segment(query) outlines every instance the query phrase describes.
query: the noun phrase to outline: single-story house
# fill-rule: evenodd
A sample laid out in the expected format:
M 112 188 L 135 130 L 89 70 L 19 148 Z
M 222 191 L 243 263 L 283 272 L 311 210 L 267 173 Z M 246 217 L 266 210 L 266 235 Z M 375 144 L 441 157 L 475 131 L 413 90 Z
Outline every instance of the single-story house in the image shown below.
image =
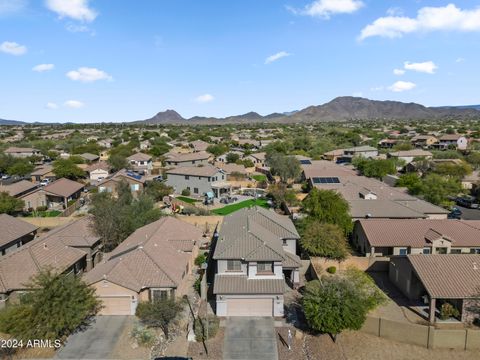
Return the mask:
M 416 149 L 412 150 L 392 152 L 391 152 L 387 154 L 387 157 L 391 158 L 398 159 L 405 161 L 406 164 L 410 163 L 416 159 L 430 159 L 434 156 L 431 152 L 420 149 Z
M 130 187 L 132 193 L 139 193 L 143 191 L 145 184 L 146 180 L 145 176 L 141 175 L 125 169 L 122 169 L 116 173 L 100 181 L 97 186 L 99 192 L 108 192 L 113 193 L 116 197 L 117 193 L 117 188 L 120 182 L 124 181 L 128 183 Z
M 109 165 L 105 162 L 101 161 L 96 163 L 89 166 L 86 170 L 89 175 L 89 179 L 91 182 L 95 182 L 100 181 L 108 177 L 109 175 Z
M 195 166 L 189 167 L 183 166 L 166 171 L 167 177 L 166 184 L 172 187 L 177 194 L 181 194 L 183 190 L 187 189 L 194 195 L 201 196 L 210 192 L 214 193 L 214 197 L 220 197 L 221 195 L 230 191 L 231 186 L 225 182 L 226 180 L 226 175 L 225 171 L 209 164 L 204 166 Z
M 197 152 L 206 151 L 210 144 L 204 141 L 200 140 L 196 140 L 190 143 L 190 147 L 192 147 L 195 152 Z
M 99 156 L 99 155 L 88 153 L 82 153 L 84 154 L 80 154 L 79 156 L 88 163 L 90 163 L 98 161 L 100 157 Z
M 164 217 L 159 220 L 138 229 L 110 253 L 105 255 L 104 261 L 85 275 L 85 279 L 96 291 L 97 296 L 103 303 L 104 307 L 100 313 L 104 315 L 134 315 L 138 302 L 175 297 L 180 297 L 188 292 L 191 285 L 189 281 L 194 264 L 194 260 L 198 253 L 198 248 L 204 238 L 202 230 L 192 225 L 173 217 Z
M 61 178 L 52 183 L 49 184 L 42 189 L 46 194 L 48 206 L 50 208 L 68 208 L 68 202 L 80 198 L 80 197 L 85 186 L 84 184 L 65 178 Z
M 41 151 L 37 149 L 32 148 L 16 147 L 10 147 L 3 151 L 7 155 L 18 158 L 24 158 L 32 156 L 42 156 Z
M 389 279 L 408 299 L 425 303 L 425 311 L 431 324 L 440 321 L 441 305 L 448 303 L 458 310 L 458 320 L 464 323 L 470 324 L 480 317 L 478 310 L 480 306 L 480 254 L 467 254 L 463 255 L 455 254 L 438 255 L 433 254 L 427 255 L 415 254 L 417 255 L 397 256 L 391 258 L 389 264 Z M 451 319 L 444 319 L 451 322 Z
M 26 180 L 22 180 L 8 185 L 0 185 L 0 192 L 5 192 L 9 194 L 11 196 L 16 198 L 20 198 L 25 195 L 32 192 L 33 191 L 38 188 L 38 185 Z
M 416 147 L 427 148 L 431 147 L 433 145 L 438 142 L 438 140 L 435 136 L 431 135 L 418 135 L 414 137 L 411 140 L 412 145 Z
M 476 227 L 476 223 L 472 223 L 468 220 L 457 220 L 445 219 L 441 220 L 419 219 L 363 219 L 355 222 L 352 238 L 352 243 L 360 253 L 370 257 L 415 254 L 459 254 L 480 253 L 480 229 Z
M 345 149 L 334 149 L 336 150 L 329 151 L 324 153 L 322 156 L 325 160 L 330 161 L 336 162 L 339 158 L 343 156 L 344 154 Z
M 260 207 L 245 208 L 225 217 L 219 233 L 214 236 L 214 252 L 213 257 L 216 267 L 213 292 L 216 298 L 216 316 L 271 316 L 280 317 L 284 315 L 284 295 L 287 284 L 293 287 L 298 286 L 300 281 L 299 276 L 300 259 L 296 254 L 297 241 L 300 237 L 293 223 L 288 217 Z
M 378 146 L 382 148 L 386 148 L 390 149 L 394 147 L 398 142 L 398 140 L 394 139 L 383 139 L 378 142 Z
M 37 233 L 38 227 L 27 222 L 11 216 L 7 214 L 0 214 L 0 257 L 14 251 L 34 239 Z
M 30 174 L 32 183 L 33 182 L 40 182 L 45 179 L 47 179 L 51 181 L 55 180 L 56 176 L 53 172 L 53 166 L 49 165 L 43 165 L 38 167 Z

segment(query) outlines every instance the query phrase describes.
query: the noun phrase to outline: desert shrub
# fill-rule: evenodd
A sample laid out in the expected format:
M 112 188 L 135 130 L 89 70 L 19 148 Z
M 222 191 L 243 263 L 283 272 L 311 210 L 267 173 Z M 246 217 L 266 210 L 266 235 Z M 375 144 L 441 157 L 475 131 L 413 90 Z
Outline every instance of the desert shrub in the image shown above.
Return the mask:
M 326 271 L 331 274 L 335 274 L 337 269 L 336 268 L 335 266 L 331 266 L 327 268 Z
M 218 331 L 219 327 L 219 320 L 217 316 L 213 315 L 208 315 L 208 323 L 206 318 L 197 318 L 195 321 L 195 331 L 196 341 L 202 341 L 207 340 L 207 322 L 208 324 L 208 338 L 210 339 L 215 337 Z
M 456 317 L 455 318 L 459 316 L 459 311 L 451 304 L 447 302 L 445 302 L 445 303 L 441 305 L 440 313 L 440 317 L 442 320 L 446 320 L 452 317 Z
M 183 189 L 181 193 L 182 196 L 190 196 L 191 193 L 189 189 Z
M 139 345 L 144 346 L 151 346 L 154 344 L 155 340 L 155 335 L 154 331 L 138 324 L 135 324 L 130 334 L 130 336 L 136 340 Z

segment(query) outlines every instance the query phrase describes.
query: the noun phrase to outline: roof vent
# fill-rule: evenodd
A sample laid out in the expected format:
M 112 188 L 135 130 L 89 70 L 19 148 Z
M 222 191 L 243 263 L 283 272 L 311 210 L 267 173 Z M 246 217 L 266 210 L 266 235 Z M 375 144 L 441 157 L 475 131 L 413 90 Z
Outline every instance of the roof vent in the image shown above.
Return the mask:
M 473 262 L 473 270 L 478 270 L 478 267 L 476 262 Z
M 47 244 L 45 243 L 43 243 L 43 247 L 44 249 L 48 249 Z

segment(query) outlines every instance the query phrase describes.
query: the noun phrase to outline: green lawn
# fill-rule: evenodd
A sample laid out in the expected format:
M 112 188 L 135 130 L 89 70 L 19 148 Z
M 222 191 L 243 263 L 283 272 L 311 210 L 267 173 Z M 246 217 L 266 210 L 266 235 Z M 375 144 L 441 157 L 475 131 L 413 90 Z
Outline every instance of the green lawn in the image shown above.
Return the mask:
M 61 215 L 61 211 L 56 210 L 52 210 L 50 211 L 35 211 L 29 214 L 28 217 L 57 217 L 60 213 Z
M 181 196 L 179 196 L 175 198 L 177 198 L 177 199 L 190 204 L 195 204 L 193 203 L 198 202 L 201 200 L 197 200 L 192 198 Z
M 256 205 L 268 208 L 267 200 L 263 199 L 259 199 L 255 200 L 253 199 L 249 199 L 251 200 L 246 200 L 241 202 L 228 205 L 222 208 L 212 210 L 212 213 L 223 216 L 228 215 L 243 208 L 252 206 Z
M 258 175 L 253 175 L 250 177 L 259 182 L 266 181 L 267 179 L 266 175 L 260 174 L 256 174 Z

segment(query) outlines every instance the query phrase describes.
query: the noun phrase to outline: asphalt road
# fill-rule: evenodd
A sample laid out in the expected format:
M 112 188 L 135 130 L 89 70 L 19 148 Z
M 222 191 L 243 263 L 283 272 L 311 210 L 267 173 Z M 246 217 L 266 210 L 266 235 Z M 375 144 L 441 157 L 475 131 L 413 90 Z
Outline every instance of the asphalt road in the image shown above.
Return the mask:
M 462 211 L 462 215 L 461 218 L 465 220 L 480 220 L 480 209 L 472 209 L 463 207 L 456 205 L 454 206 L 456 207 Z
M 73 334 L 69 337 L 65 346 L 58 351 L 55 357 L 57 359 L 107 359 L 115 346 L 123 330 L 127 323 L 128 316 L 98 316 L 92 324 L 86 329 Z

